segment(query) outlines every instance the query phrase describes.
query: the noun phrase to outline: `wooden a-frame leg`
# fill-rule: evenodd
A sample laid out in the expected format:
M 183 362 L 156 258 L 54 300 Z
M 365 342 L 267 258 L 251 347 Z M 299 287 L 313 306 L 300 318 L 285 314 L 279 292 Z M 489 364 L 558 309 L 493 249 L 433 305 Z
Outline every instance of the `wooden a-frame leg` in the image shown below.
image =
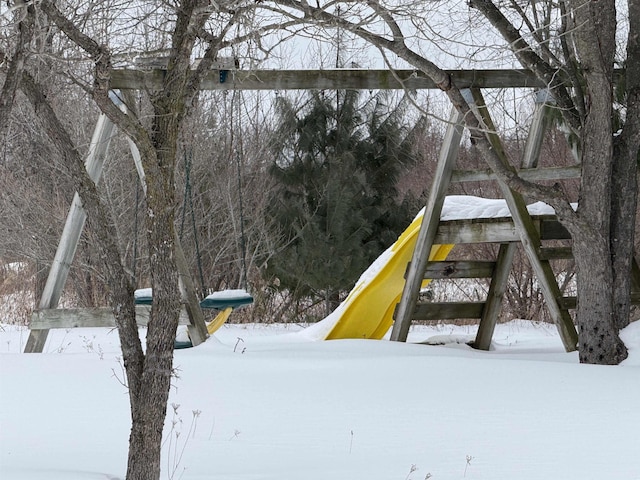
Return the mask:
M 65 285 L 69 272 L 86 219 L 86 213 L 83 208 L 79 195 L 75 193 L 51 268 L 38 306 L 39 310 L 56 308 Z M 180 289 L 186 304 L 190 321 L 189 332 L 193 344 L 197 345 L 203 342 L 208 337 L 206 325 L 188 270 L 180 242 L 176 240 L 177 260 L 180 277 Z M 108 148 L 111 139 L 115 132 L 115 126 L 103 113 L 98 119 L 93 135 L 85 165 L 91 179 L 97 184 L 101 176 Z M 49 329 L 31 330 L 24 349 L 24 353 L 39 353 L 43 351 L 48 335 Z M 144 187 L 145 180 L 139 153 L 133 142 L 128 139 L 134 161 Z
M 504 295 L 512 267 L 514 255 L 517 247 L 517 243 L 501 243 L 486 301 L 473 347 L 482 350 L 489 350 L 496 324 L 500 313 Z
M 520 236 L 522 245 L 540 285 L 550 315 L 557 327 L 562 341 L 566 351 L 573 351 L 577 349 L 578 335 L 569 312 L 560 306 L 560 300 L 562 296 L 553 271 L 548 260 L 541 260 L 539 254 L 540 244 L 540 236 L 533 223 L 522 195 L 508 187 L 504 182 L 498 179 L 498 183 L 511 213 L 515 225 Z M 485 131 L 501 160 L 507 168 L 514 168 L 509 165 L 503 148 L 479 89 L 473 89 L 475 103 L 473 107 L 474 113 L 484 123 Z
M 179 285 L 182 298 L 184 302 L 189 319 L 188 332 L 193 346 L 197 346 L 205 341 L 209 335 L 204 317 L 188 267 L 180 239 L 176 232 L 174 239 L 174 243 L 176 252 L 176 265 L 179 275 Z M 146 178 L 139 151 L 136 145 L 131 139 L 127 138 L 130 149 L 143 190 L 146 196 Z
M 86 213 L 83 208 L 79 195 L 75 193 L 73 199 L 49 274 L 38 306 L 39 310 L 56 308 L 61 297 L 86 219 Z M 107 150 L 111 139 L 114 133 L 114 125 L 103 113 L 97 121 L 92 138 L 85 166 L 90 177 L 95 183 L 99 181 L 103 168 Z M 48 330 L 31 330 L 24 351 L 26 353 L 39 353 L 43 351 L 48 335 Z
M 486 302 L 473 347 L 482 350 L 489 350 L 501 308 L 503 299 L 512 267 L 514 255 L 517 247 L 516 243 L 501 244 Z M 548 90 L 544 89 L 537 93 L 534 113 L 526 141 L 521 164 L 522 169 L 537 168 L 539 156 L 544 136 L 551 121 L 551 106 L 554 102 Z

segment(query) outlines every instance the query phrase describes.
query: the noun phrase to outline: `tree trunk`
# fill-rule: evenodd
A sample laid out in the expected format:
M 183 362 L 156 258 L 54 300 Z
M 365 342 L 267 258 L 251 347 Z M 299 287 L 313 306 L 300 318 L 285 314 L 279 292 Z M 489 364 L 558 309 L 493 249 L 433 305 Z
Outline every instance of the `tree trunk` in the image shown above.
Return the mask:
M 618 334 L 618 324 L 623 322 L 615 316 L 620 310 L 614 308 L 614 278 L 621 279 L 614 272 L 615 247 L 611 241 L 616 228 L 611 222 L 620 218 L 612 218 L 612 212 L 621 213 L 618 204 L 612 203 L 613 193 L 614 158 L 612 122 L 613 84 L 613 62 L 615 51 L 616 14 L 614 0 L 598 2 L 587 0 L 579 0 L 571 4 L 577 27 L 574 33 L 576 47 L 584 71 L 586 99 L 586 113 L 581 133 L 582 153 L 582 172 L 577 231 L 572 233 L 574 241 L 574 255 L 578 269 L 577 282 L 578 305 L 577 318 L 579 329 L 580 361 L 584 363 L 616 364 L 626 358 L 627 351 Z
M 634 246 L 638 189 L 637 175 L 638 149 L 636 144 L 634 156 L 633 149 L 623 140 L 616 143 L 613 156 L 613 181 L 611 211 L 611 232 L 610 236 L 612 255 L 614 316 L 616 325 L 620 330 L 630 323 L 631 293 L 632 281 L 631 272 L 634 253 Z
M 619 338 L 613 305 L 613 272 L 609 252 L 608 237 L 593 229 L 586 229 L 573 237 L 573 249 L 578 275 L 578 301 L 577 310 L 579 342 L 579 357 L 581 363 L 616 365 L 627 357 L 627 351 L 625 345 Z
M 628 4 L 629 18 L 629 30 L 627 42 L 626 77 L 626 113 L 623 129 L 614 139 L 612 208 L 611 212 L 612 226 L 611 235 L 614 278 L 614 302 L 615 316 L 618 328 L 622 329 L 628 325 L 630 320 L 631 262 L 634 255 L 634 241 L 638 192 L 638 164 L 640 157 L 640 0 L 630 0 Z
M 176 206 L 176 196 L 174 179 L 178 134 L 185 109 L 180 90 L 169 89 L 152 99 L 155 112 L 152 129 L 153 152 L 141 152 L 146 157 L 147 185 L 146 194 L 147 208 L 147 225 L 150 267 L 153 292 L 153 301 L 147 333 L 145 361 L 139 391 L 131 391 L 132 401 L 132 427 L 129 448 L 127 480 L 154 480 L 160 478 L 160 467 L 162 436 L 170 387 L 175 336 L 178 325 L 181 304 L 178 269 L 176 264 L 175 241 L 177 237 L 174 225 Z

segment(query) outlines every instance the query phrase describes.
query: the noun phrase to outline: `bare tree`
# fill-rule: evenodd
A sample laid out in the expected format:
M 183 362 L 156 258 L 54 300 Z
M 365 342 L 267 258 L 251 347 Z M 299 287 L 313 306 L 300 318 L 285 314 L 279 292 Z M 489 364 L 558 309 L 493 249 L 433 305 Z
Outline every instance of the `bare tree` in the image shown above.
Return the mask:
M 132 418 L 127 475 L 128 479 L 158 479 L 160 475 L 160 449 L 173 363 L 173 347 L 181 303 L 177 266 L 178 245 L 175 227 L 177 200 L 175 182 L 179 134 L 198 93 L 201 80 L 223 48 L 250 38 L 260 39 L 260 28 L 253 29 L 250 18 L 254 2 L 212 2 L 201 0 L 184 0 L 172 5 L 162 2 L 152 5 L 107 4 L 102 2 L 63 6 L 54 1 L 45 0 L 35 3 L 15 2 L 17 29 L 22 32 L 27 27 L 55 30 L 56 40 L 64 45 L 64 58 L 60 59 L 59 71 L 70 74 L 118 128 L 131 138 L 139 150 L 145 175 L 148 259 L 153 290 L 153 302 L 147 334 L 146 349 L 142 348 L 135 319 L 133 284 L 118 245 L 118 235 L 109 211 L 96 186 L 85 171 L 80 152 L 38 80 L 26 66 L 22 54 L 29 45 L 30 36 L 18 36 L 11 62 L 14 73 L 5 80 L 2 101 L 9 108 L 13 104 L 16 88 L 20 88 L 32 105 L 33 111 L 51 143 L 51 148 L 60 155 L 70 173 L 87 215 L 89 227 L 99 245 L 101 262 L 118 328 L 127 380 Z M 126 113 L 118 104 L 130 100 L 126 95 L 117 100 L 110 90 L 110 77 L 114 59 L 113 48 L 126 50 L 139 28 L 154 35 L 151 43 L 168 58 L 162 88 L 148 93 L 151 116 L 138 118 L 134 104 L 129 101 Z M 127 8 L 133 20 L 120 32 L 120 25 L 112 19 Z M 192 62 L 196 56 L 201 57 L 197 66 Z M 231 27 L 243 25 L 230 35 Z M 267 24 L 263 30 L 280 27 Z M 34 30 L 34 36 L 43 35 L 43 31 Z
M 538 10 L 538 1 L 526 13 L 518 2 L 495 3 L 490 0 L 474 0 L 468 5 L 480 11 L 506 41 L 492 51 L 511 52 L 520 64 L 534 73 L 552 92 L 564 123 L 580 146 L 582 161 L 582 180 L 579 209 L 575 212 L 561 189 L 525 181 L 502 161 L 481 120 L 474 115 L 453 78 L 420 50 L 420 37 L 434 35 L 428 24 L 432 16 L 425 8 L 434 8 L 432 3 L 412 2 L 397 6 L 374 0 L 364 2 L 317 2 L 312 5 L 305 1 L 279 0 L 284 15 L 302 17 L 317 27 L 346 29 L 384 52 L 392 53 L 428 75 L 464 116 L 472 143 L 505 186 L 533 198 L 544 200 L 555 208 L 558 217 L 572 234 L 578 274 L 578 311 L 580 360 L 587 363 L 617 364 L 627 356 L 626 348 L 618 335 L 618 330 L 629 322 L 629 281 L 637 193 L 636 178 L 638 147 L 640 143 L 638 88 L 640 62 L 638 0 L 629 0 L 629 26 L 625 64 L 627 71 L 625 119 L 619 135 L 615 137 L 612 121 L 614 102 L 613 97 L 617 26 L 614 1 L 601 2 L 589 1 L 561 2 L 552 13 Z M 531 30 L 526 38 L 510 19 L 517 15 L 528 20 L 523 24 Z M 344 4 L 340 15 L 336 15 L 337 4 Z

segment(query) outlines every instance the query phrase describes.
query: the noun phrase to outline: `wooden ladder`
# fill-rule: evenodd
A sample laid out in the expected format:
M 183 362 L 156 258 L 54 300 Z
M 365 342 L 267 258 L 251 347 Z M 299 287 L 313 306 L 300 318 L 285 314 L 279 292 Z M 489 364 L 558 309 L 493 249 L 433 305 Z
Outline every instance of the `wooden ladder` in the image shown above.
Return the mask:
M 483 263 L 453 263 L 438 265 L 428 262 L 428 256 L 433 244 L 447 243 L 447 238 L 437 238 L 441 225 L 440 218 L 445 197 L 454 176 L 465 176 L 454 171 L 459 144 L 464 126 L 464 117 L 454 109 L 443 145 L 426 206 L 423 222 L 418 236 L 412 260 L 407 270 L 405 287 L 395 313 L 395 320 L 390 340 L 405 342 L 413 319 L 430 319 L 444 313 L 436 313 L 438 307 L 432 303 L 423 304 L 418 301 L 423 279 L 438 275 L 445 275 L 447 271 L 465 272 L 460 275 L 490 275 L 491 283 L 487 300 L 476 305 L 466 304 L 447 308 L 447 314 L 482 319 L 474 347 L 488 349 L 497 319 L 510 271 L 517 242 L 521 244 L 539 283 L 550 316 L 557 327 L 565 349 L 570 352 L 576 349 L 578 336 L 570 314 L 562 301 L 562 295 L 548 258 L 541 254 L 541 231 L 527 210 L 524 198 L 490 173 L 475 174 L 497 181 L 510 212 L 512 224 L 517 235 L 511 242 L 500 242 L 497 237 L 487 240 L 501 243 L 497 258 L 489 264 Z M 552 99 L 545 93 L 538 96 L 534 118 L 529 132 L 522 168 L 536 170 L 538 155 L 549 117 Z M 489 139 L 505 166 L 511 168 L 479 88 L 463 92 L 474 114 L 481 122 Z M 564 170 L 565 178 L 579 174 L 579 168 Z M 546 172 L 541 169 L 533 177 L 545 178 Z

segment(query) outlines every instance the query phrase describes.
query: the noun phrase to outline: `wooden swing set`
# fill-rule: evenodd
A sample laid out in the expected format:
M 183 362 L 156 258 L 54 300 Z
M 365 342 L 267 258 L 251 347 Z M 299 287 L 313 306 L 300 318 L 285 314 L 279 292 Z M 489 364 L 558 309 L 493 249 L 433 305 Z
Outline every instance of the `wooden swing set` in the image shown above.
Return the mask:
M 563 297 L 551 265 L 550 260 L 571 257 L 571 246 L 545 246 L 548 241 L 570 241 L 570 236 L 553 215 L 533 216 L 529 214 L 523 197 L 486 170 L 460 171 L 455 168 L 465 120 L 455 109 L 449 120 L 412 259 L 407 268 L 405 286 L 394 316 L 391 340 L 406 341 L 412 321 L 466 318 L 480 318 L 474 348 L 489 349 L 499 314 L 517 246 L 521 244 L 541 289 L 549 315 L 557 328 L 566 351 L 576 350 L 578 337 L 569 310 L 576 307 L 576 297 Z M 370 89 L 432 89 L 437 88 L 427 76 L 414 70 L 366 70 L 356 69 L 284 71 L 280 70 L 242 71 L 228 66 L 211 71 L 202 84 L 203 90 Z M 489 132 L 496 131 L 481 93 L 482 89 L 507 88 L 529 88 L 538 91 L 534 113 L 519 174 L 529 180 L 553 180 L 579 178 L 581 166 L 538 168 L 537 162 L 545 132 L 549 125 L 553 102 L 539 80 L 526 70 L 457 70 L 450 73 Z M 42 352 L 50 328 L 116 326 L 109 308 L 75 309 L 57 309 L 86 217 L 76 192 L 38 308 L 33 314 L 25 352 Z M 440 219 L 445 197 L 452 183 L 496 180 L 510 212 L 510 217 L 499 218 L 444 221 Z M 449 279 L 454 278 L 491 278 L 485 302 L 422 302 L 419 298 L 424 279 Z M 193 346 L 203 342 L 209 334 L 201 310 L 188 307 L 198 304 L 180 243 L 176 242 L 181 288 L 186 308 L 179 321 L 188 327 Z M 429 261 L 431 246 L 439 244 L 471 244 L 476 243 L 499 244 L 497 257 L 492 259 Z M 85 166 L 94 183 L 99 181 L 110 140 L 115 133 L 114 125 L 102 114 L 96 125 Z M 115 90 L 159 89 L 165 71 L 161 68 L 113 70 L 111 86 Z M 634 303 L 640 301 L 640 269 L 633 261 Z M 149 305 L 137 305 L 136 310 L 138 324 L 144 325 L 148 319 Z M 144 177 L 137 148 L 129 141 L 133 158 L 144 187 Z M 505 166 L 508 162 L 496 133 L 488 133 Z

